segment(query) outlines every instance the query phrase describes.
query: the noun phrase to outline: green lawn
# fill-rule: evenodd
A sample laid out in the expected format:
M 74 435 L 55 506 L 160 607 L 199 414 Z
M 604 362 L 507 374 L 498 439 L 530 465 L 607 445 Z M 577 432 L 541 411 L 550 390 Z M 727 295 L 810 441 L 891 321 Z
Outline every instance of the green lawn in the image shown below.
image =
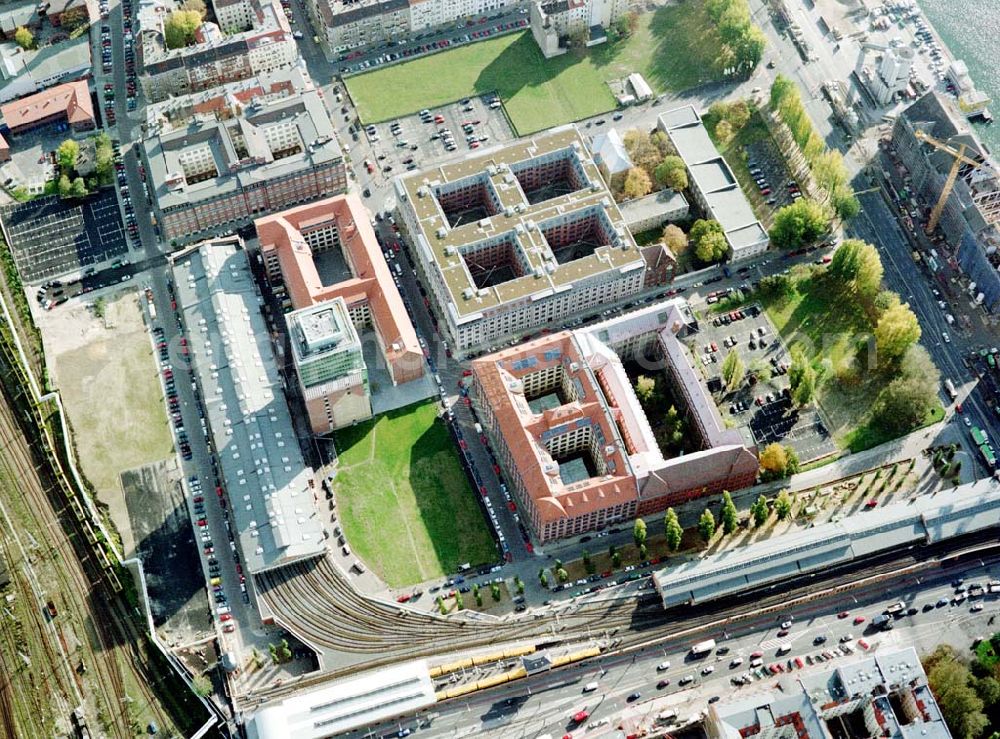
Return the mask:
M 455 572 L 459 564 L 468 562 L 474 565 L 496 560 L 496 547 L 463 470 L 445 425 L 437 417 L 436 404 L 426 403 L 395 411 L 337 433 L 334 438 L 341 459 L 336 480 L 336 499 L 345 534 L 354 552 L 391 586 L 405 586 Z
M 792 298 L 783 302 L 761 300 L 789 350 L 796 345 L 802 348 L 818 372 L 819 382 L 817 398 L 831 425 L 831 432 L 840 447 L 859 452 L 895 438 L 870 425 L 869 411 L 885 381 L 874 373 L 860 373 L 849 371 L 855 365 L 855 350 L 857 343 L 871 334 L 868 319 L 858 302 L 843 300 L 823 277 L 823 270 L 814 270 L 810 265 L 793 268 L 792 276 L 796 279 L 796 290 Z M 939 422 L 943 416 L 943 409 L 938 403 L 927 416 L 924 425 Z
M 641 15 L 638 29 L 629 39 L 615 39 L 585 52 L 571 52 L 548 60 L 543 57 L 528 30 L 466 45 L 346 79 L 346 84 L 362 121 L 369 123 L 394 119 L 422 109 L 449 104 L 469 95 L 498 92 L 518 133 L 522 135 L 610 111 L 616 103 L 606 82 L 639 70 L 656 91 L 681 91 L 712 79 L 712 62 L 718 46 L 717 36 L 703 9 L 703 2 L 694 0 Z

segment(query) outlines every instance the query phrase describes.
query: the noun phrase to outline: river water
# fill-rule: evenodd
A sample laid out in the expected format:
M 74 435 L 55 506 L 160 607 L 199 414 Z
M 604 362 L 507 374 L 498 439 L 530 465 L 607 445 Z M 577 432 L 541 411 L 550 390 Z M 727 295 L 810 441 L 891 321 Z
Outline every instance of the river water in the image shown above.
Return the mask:
M 1000 116 L 1000 3 L 995 0 L 918 0 L 918 4 L 930 24 L 937 32 L 953 57 L 964 60 L 971 76 L 977 87 L 992 99 L 989 109 L 994 116 Z M 997 123 L 990 125 L 977 121 L 973 123 L 978 135 L 991 150 L 994 160 L 1000 159 L 1000 117 Z

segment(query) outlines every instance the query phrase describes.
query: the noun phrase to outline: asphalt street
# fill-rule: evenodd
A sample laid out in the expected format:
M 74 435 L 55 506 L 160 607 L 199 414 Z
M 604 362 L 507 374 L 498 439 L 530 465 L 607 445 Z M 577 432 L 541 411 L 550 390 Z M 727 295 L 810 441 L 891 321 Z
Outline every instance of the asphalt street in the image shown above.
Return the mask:
M 989 633 L 988 621 L 1000 611 L 995 595 L 936 608 L 938 601 L 955 597 L 951 583 L 957 576 L 981 583 L 1000 575 L 1000 565 L 987 561 L 987 566 L 977 563 L 939 572 L 936 576 L 925 579 L 908 576 L 847 595 L 817 600 L 781 615 L 764 617 L 744 632 L 705 634 L 680 642 L 651 647 L 638 652 L 604 657 L 552 673 L 544 673 L 509 685 L 440 704 L 420 715 L 358 731 L 356 736 L 387 736 L 407 727 L 418 737 L 457 737 L 470 736 L 535 737 L 545 733 L 558 737 L 570 732 L 575 737 L 587 734 L 586 725 L 607 718 L 611 729 L 626 719 L 650 723 L 656 714 L 670 707 L 683 720 L 701 712 L 713 696 L 730 697 L 773 690 L 779 677 L 755 678 L 751 684 L 735 688 L 730 679 L 747 671 L 751 653 L 761 652 L 765 664 L 780 663 L 787 668 L 787 661 L 835 650 L 844 637 L 856 652 L 802 668 L 808 672 L 823 672 L 859 658 L 866 652 L 857 640 L 864 639 L 873 654 L 912 645 L 920 652 L 932 650 L 938 643 L 949 643 L 960 649 L 968 648 L 974 638 Z M 874 631 L 869 625 L 872 617 L 899 600 L 919 612 L 896 620 L 891 632 Z M 690 644 L 714 636 L 723 651 L 698 660 L 690 658 Z M 793 621 L 789 635 L 778 637 L 779 625 L 785 617 Z M 570 717 L 581 709 L 590 713 L 583 725 L 575 724 Z M 779 656 L 776 651 L 781 644 L 791 644 L 791 652 Z M 594 681 L 600 685 L 596 691 L 586 694 L 583 687 Z M 982 612 L 972 612 L 974 603 L 984 603 Z M 686 686 L 678 685 L 681 677 L 693 678 Z M 639 692 L 639 698 L 630 702 L 627 697 Z M 826 638 L 824 643 L 816 644 L 817 637 Z M 669 661 L 668 669 L 656 668 Z M 861 615 L 865 623 L 853 623 Z M 671 684 L 656 687 L 664 679 Z M 744 663 L 732 665 L 737 657 Z

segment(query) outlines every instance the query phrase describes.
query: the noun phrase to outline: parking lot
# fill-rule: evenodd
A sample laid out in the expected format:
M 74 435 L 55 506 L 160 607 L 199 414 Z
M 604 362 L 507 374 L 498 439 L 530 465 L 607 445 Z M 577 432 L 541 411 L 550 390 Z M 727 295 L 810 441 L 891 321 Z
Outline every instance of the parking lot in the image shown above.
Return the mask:
M 104 189 L 83 203 L 70 204 L 55 196 L 41 198 L 25 203 L 14 204 L 0 208 L 0 217 L 19 272 L 26 283 L 36 284 L 48 279 L 78 272 L 85 268 L 126 255 L 128 248 L 114 191 Z
M 797 183 L 793 180 L 788 170 L 784 159 L 769 141 L 762 140 L 754 142 L 746 147 L 747 165 L 751 175 L 755 181 L 761 196 L 772 208 L 779 208 L 801 198 L 802 196 Z
M 427 115 L 416 114 L 385 123 L 369 126 L 360 133 L 369 139 L 375 159 L 368 158 L 365 165 L 374 176 L 380 175 L 389 178 L 401 173 L 427 167 L 446 159 L 459 157 L 477 149 L 487 148 L 498 143 L 515 138 L 501 108 L 489 108 L 494 97 L 487 95 L 468 98 L 449 105 L 427 111 Z M 450 150 L 446 145 L 444 131 L 449 131 L 455 146 Z
M 776 442 L 792 445 L 802 463 L 836 452 L 837 448 L 817 411 L 813 408 L 797 409 L 787 395 L 789 358 L 787 350 L 773 325 L 757 304 L 708 316 L 700 324 L 700 331 L 688 342 L 696 362 L 702 369 L 723 417 L 735 425 L 749 427 L 760 447 Z M 737 390 L 731 393 L 723 391 L 720 369 L 729 351 L 738 351 L 746 368 L 746 379 Z

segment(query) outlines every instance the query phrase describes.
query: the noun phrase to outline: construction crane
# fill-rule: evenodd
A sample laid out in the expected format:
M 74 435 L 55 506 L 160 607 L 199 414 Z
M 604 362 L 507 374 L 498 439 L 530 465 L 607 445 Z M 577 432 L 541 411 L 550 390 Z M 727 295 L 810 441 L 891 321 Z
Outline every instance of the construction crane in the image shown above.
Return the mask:
M 931 234 L 937 226 L 948 198 L 953 188 L 962 164 L 968 164 L 975 168 L 981 167 L 984 163 L 965 155 L 966 145 L 961 143 L 957 149 L 946 143 L 938 140 L 918 129 L 913 132 L 917 139 L 934 147 L 952 156 L 954 161 L 937 202 L 932 211 L 926 227 L 926 233 Z

